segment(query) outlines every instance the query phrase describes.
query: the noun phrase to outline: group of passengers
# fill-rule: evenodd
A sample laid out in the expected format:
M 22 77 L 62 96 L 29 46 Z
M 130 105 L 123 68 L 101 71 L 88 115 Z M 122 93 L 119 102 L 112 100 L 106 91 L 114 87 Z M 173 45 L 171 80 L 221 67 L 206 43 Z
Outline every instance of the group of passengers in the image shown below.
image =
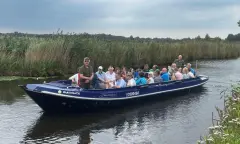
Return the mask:
M 185 66 L 184 60 L 183 60 L 181 55 L 179 55 L 177 59 L 172 63 L 172 65 L 167 68 L 163 67 L 161 71 L 159 70 L 157 65 L 154 65 L 149 71 L 149 67 L 148 64 L 145 64 L 143 69 L 137 69 L 135 70 L 131 67 L 128 71 L 125 66 L 121 69 L 117 67 L 114 70 L 114 67 L 110 65 L 108 68 L 107 72 L 103 72 L 103 67 L 101 66 L 98 67 L 98 71 L 95 73 L 93 73 L 93 69 L 89 64 L 90 60 L 88 57 L 84 58 L 84 65 L 78 69 L 78 73 L 69 78 L 74 82 L 75 82 L 81 87 L 85 89 L 89 89 L 91 86 L 96 89 L 101 89 L 118 88 L 129 87 L 133 86 L 140 85 L 155 83 L 166 82 L 172 80 L 180 80 L 184 79 L 193 78 L 197 75 L 194 69 L 192 68 L 190 63 L 189 63 Z

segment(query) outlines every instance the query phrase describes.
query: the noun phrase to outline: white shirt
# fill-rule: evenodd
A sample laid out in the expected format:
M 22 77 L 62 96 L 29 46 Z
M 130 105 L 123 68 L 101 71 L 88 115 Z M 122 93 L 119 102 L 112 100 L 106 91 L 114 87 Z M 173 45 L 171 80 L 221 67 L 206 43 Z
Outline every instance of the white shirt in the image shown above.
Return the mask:
M 151 76 L 148 80 L 149 84 L 154 83 L 154 80 Z
M 136 83 L 134 79 L 133 78 L 129 80 L 128 81 L 127 86 L 136 86 Z
M 108 70 L 105 74 L 106 80 L 111 81 L 115 81 L 116 79 L 114 71 L 111 75 L 109 71 Z M 115 84 L 112 82 L 109 84 L 112 86 Z
M 187 75 L 191 78 L 194 78 L 194 75 L 190 70 Z

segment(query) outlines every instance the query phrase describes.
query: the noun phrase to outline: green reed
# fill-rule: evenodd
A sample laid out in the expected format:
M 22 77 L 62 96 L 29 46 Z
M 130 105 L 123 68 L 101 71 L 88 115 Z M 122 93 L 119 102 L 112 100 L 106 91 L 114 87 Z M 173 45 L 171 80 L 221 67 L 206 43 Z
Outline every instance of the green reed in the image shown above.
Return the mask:
M 110 65 L 116 66 L 139 67 L 146 63 L 150 65 L 155 64 L 164 65 L 173 62 L 179 54 L 182 54 L 184 59 L 188 61 L 199 59 L 226 59 L 239 57 L 240 53 L 240 44 L 227 42 L 228 41 L 214 41 L 192 40 L 173 42 L 162 42 L 140 41 L 128 39 L 124 41 L 116 40 L 101 40 L 97 38 L 80 35 L 64 35 L 59 34 L 46 37 L 28 36 L 18 36 L 8 35 L 0 36 L 0 75 L 36 76 L 44 76 L 61 75 L 71 73 L 75 73 L 78 67 L 82 64 L 83 58 L 87 56 L 91 58 L 91 64 L 95 68 L 100 65 L 101 65 L 105 68 Z

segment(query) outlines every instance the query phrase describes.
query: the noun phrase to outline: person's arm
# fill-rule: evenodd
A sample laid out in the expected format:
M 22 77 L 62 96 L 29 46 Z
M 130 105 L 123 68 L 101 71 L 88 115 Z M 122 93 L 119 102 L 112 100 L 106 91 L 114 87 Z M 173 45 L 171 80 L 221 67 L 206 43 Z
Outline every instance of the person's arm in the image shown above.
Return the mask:
M 78 72 L 80 73 L 80 77 L 81 79 L 90 80 L 90 77 L 87 77 L 83 75 L 83 67 L 80 67 Z
M 93 71 L 92 74 L 89 79 L 90 80 L 92 80 L 94 75 Z
M 105 74 L 103 74 L 104 76 L 103 75 L 104 78 L 103 79 L 98 77 L 99 80 L 105 83 L 106 79 Z

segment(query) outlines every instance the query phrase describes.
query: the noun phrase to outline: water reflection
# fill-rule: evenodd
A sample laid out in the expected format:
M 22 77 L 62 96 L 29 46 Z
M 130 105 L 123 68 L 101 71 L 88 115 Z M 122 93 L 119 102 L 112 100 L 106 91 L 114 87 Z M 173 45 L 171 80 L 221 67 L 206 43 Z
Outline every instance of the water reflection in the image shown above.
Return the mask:
M 17 98 L 22 98 L 25 93 L 16 85 L 18 85 L 18 81 L 10 82 L 9 82 L 4 81 L 0 82 L 0 104 L 2 103 L 7 104 L 11 104 L 15 102 Z
M 92 134 L 100 133 L 104 130 L 111 129 L 114 131 L 113 134 L 116 140 L 122 135 L 124 131 L 130 131 L 133 133 L 140 132 L 145 130 L 145 126 L 150 124 L 154 125 L 154 123 L 161 121 L 162 124 L 166 123 L 178 113 L 181 112 L 181 115 L 187 115 L 193 106 L 190 105 L 196 105 L 204 94 L 209 90 L 205 87 L 201 87 L 194 90 L 187 95 L 183 95 L 179 97 L 162 101 L 154 102 L 149 102 L 144 105 L 138 106 L 134 106 L 126 107 L 120 110 L 109 110 L 108 112 L 104 112 L 95 114 L 73 115 L 48 115 L 43 113 L 38 120 L 29 127 L 27 132 L 24 138 L 23 143 L 35 142 L 44 143 L 55 143 L 60 142 L 69 141 L 70 137 L 74 135 L 78 136 L 78 143 L 82 144 L 99 141 L 102 139 L 93 139 Z M 181 109 L 184 107 L 188 107 L 188 109 Z M 164 130 L 164 125 L 162 125 L 162 130 Z
M 0 81 L 0 104 L 5 104 L 9 105 L 14 103 L 15 102 L 19 99 L 21 99 L 25 97 L 25 92 L 17 85 L 21 85 L 33 83 L 43 83 L 45 80 L 40 79 L 42 80 L 26 79 L 28 80 L 21 80 L 5 81 Z M 55 80 L 57 79 L 49 79 L 46 81 L 50 81 Z

